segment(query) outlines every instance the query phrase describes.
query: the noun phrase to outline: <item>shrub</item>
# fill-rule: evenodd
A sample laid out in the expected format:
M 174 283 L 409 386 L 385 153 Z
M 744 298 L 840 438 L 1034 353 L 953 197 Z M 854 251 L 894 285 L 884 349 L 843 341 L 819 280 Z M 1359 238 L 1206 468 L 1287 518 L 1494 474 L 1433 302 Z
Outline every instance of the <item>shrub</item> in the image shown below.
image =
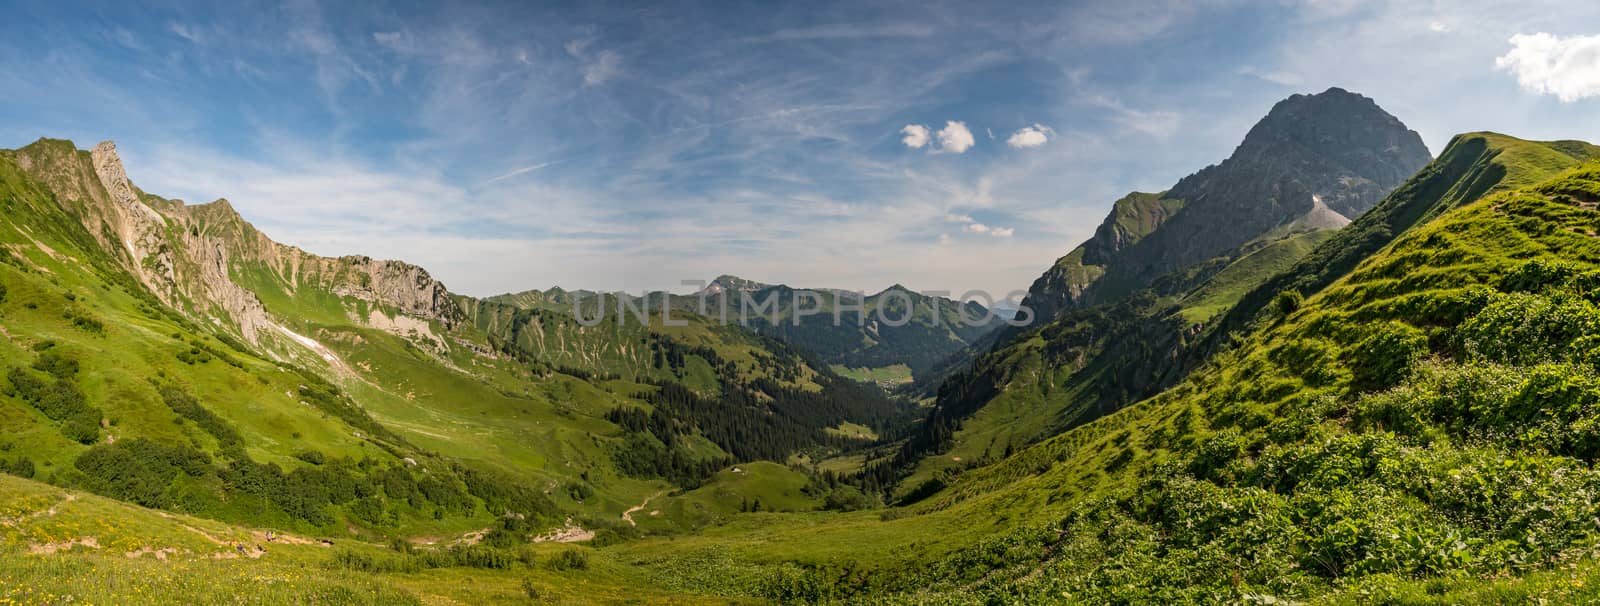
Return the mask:
M 194 422 L 208 433 L 212 435 L 225 450 L 234 450 L 242 447 L 243 441 L 241 436 L 231 425 L 202 406 L 197 399 L 180 388 L 172 385 L 164 385 L 157 389 L 164 403 L 177 414 Z
M 1507 292 L 1539 292 L 1568 283 L 1581 272 L 1580 268 L 1570 262 L 1542 259 L 1529 260 L 1502 278 L 1500 288 Z
M 588 559 L 586 554 L 578 550 L 570 549 L 559 553 L 547 562 L 547 567 L 553 570 L 561 571 L 568 570 L 583 570 L 588 568 Z
M 504 550 L 478 545 L 461 545 L 451 548 L 450 552 L 457 565 L 473 568 L 503 570 L 511 568 L 515 559 Z
M 1587 300 L 1563 296 L 1551 297 L 1522 293 L 1494 296 L 1483 309 L 1466 320 L 1457 330 L 1456 339 L 1467 357 L 1507 364 L 1532 364 L 1563 359 L 1570 356 L 1587 354 L 1592 341 L 1584 338 L 1600 334 L 1600 309 Z
M 50 374 L 58 379 L 69 379 L 75 376 L 80 370 L 78 361 L 54 351 L 43 351 L 35 361 L 31 368 Z
M 398 516 L 388 509 L 386 501 L 380 495 L 370 495 L 356 500 L 348 509 L 350 515 L 374 527 L 380 527 L 392 525 L 398 521 Z
M 97 442 L 101 412 L 87 403 L 86 397 L 76 384 L 66 379 L 57 379 L 51 383 L 47 383 L 25 368 L 13 367 L 6 376 L 11 384 L 9 393 L 28 403 L 53 421 L 62 422 L 61 430 L 66 437 L 84 444 Z M 52 363 L 45 365 L 53 370 L 64 372 L 69 367 L 76 373 L 76 365 Z
M 300 460 L 313 465 L 323 465 L 326 460 L 325 455 L 319 451 L 315 450 L 306 450 L 295 453 L 294 457 Z
M 1274 308 L 1279 316 L 1286 317 L 1292 314 L 1300 308 L 1304 302 L 1304 296 L 1299 292 L 1292 289 L 1288 289 L 1279 292 L 1275 298 L 1273 304 Z
M 1390 322 L 1377 328 L 1376 333 L 1361 341 L 1348 355 L 1348 362 L 1351 366 L 1353 385 L 1356 389 L 1366 391 L 1385 389 L 1396 385 L 1409 374 L 1412 368 L 1427 352 L 1428 340 L 1423 332 L 1411 326 L 1397 322 Z
M 0 473 L 5 473 L 24 478 L 33 478 L 36 470 L 34 463 L 30 458 L 24 456 L 14 460 L 0 460 Z
M 186 445 L 166 445 L 143 438 L 134 438 L 110 444 L 95 445 L 75 459 L 74 467 L 83 473 L 88 489 L 99 494 L 149 507 L 163 507 L 169 504 L 166 492 L 173 479 L 181 472 L 195 477 L 207 472 L 210 457 Z
M 873 506 L 872 500 L 859 490 L 851 486 L 840 486 L 828 493 L 824 500 L 824 508 L 833 511 L 856 511 L 866 509 Z

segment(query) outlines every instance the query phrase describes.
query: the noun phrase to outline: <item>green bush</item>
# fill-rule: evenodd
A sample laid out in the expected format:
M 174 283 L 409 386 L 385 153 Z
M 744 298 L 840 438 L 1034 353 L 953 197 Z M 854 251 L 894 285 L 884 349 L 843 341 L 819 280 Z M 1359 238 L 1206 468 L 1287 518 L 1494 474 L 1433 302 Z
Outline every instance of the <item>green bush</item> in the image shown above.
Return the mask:
M 0 460 L 0 473 L 5 473 L 24 478 L 33 478 L 35 474 L 36 470 L 34 462 L 28 457 L 23 456 L 13 460 Z
M 326 461 L 326 457 L 322 452 L 315 450 L 306 450 L 295 453 L 294 457 L 300 460 L 313 465 L 323 465 Z
M 1390 322 L 1376 328 L 1375 333 L 1358 343 L 1348 355 L 1347 363 L 1351 366 L 1353 388 L 1364 391 L 1386 389 L 1397 384 L 1408 375 L 1412 368 L 1428 351 L 1428 338 L 1422 331 L 1400 322 Z
M 163 385 L 158 388 L 159 394 L 166 405 L 178 415 L 193 422 L 217 439 L 219 444 L 226 450 L 234 450 L 242 447 L 243 440 L 238 431 L 225 421 L 202 406 L 196 398 L 174 385 Z
M 14 367 L 6 374 L 10 385 L 8 393 L 28 403 L 50 419 L 61 423 L 60 429 L 65 436 L 80 443 L 89 444 L 98 440 L 101 411 L 87 403 L 87 398 L 74 382 L 68 379 L 58 379 L 48 383 L 21 367 Z M 59 357 L 44 366 L 55 372 L 76 372 L 76 363 L 62 362 Z
M 35 361 L 32 368 L 51 375 L 58 379 L 64 380 L 73 378 L 80 370 L 78 361 L 54 351 L 43 351 Z
M 1277 294 L 1274 300 L 1273 305 L 1276 312 L 1280 317 L 1287 317 L 1302 307 L 1304 299 L 1300 292 L 1290 289 L 1281 291 Z
M 1600 336 L 1600 308 L 1587 300 L 1563 295 L 1547 296 L 1522 293 L 1511 293 L 1493 297 L 1483 309 L 1466 320 L 1456 331 L 1456 338 L 1465 356 L 1474 359 L 1507 364 L 1534 364 L 1593 354 L 1594 337 Z
M 552 570 L 560 571 L 569 570 L 583 570 L 588 568 L 588 559 L 586 554 L 581 551 L 573 549 L 568 549 L 557 554 L 548 561 L 546 566 Z
M 75 468 L 84 474 L 87 489 L 99 494 L 149 507 L 164 507 L 170 504 L 168 488 L 180 472 L 194 477 L 207 474 L 210 460 L 205 454 L 185 445 L 168 445 L 141 438 L 134 438 L 107 444 L 96 445 L 83 453 L 74 462 Z

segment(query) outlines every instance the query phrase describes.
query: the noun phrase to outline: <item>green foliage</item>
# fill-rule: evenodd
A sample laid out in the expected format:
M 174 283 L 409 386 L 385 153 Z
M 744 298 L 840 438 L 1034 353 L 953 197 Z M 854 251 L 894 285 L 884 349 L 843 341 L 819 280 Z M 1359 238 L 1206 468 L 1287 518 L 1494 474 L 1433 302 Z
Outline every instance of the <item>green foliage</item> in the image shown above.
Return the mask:
M 14 459 L 0 459 L 0 473 L 4 473 L 24 478 L 33 478 L 36 472 L 36 468 L 32 459 L 26 456 L 22 456 Z
M 79 373 L 79 364 L 77 360 L 66 356 L 54 351 L 43 351 L 31 367 L 38 370 L 54 376 L 57 380 L 69 380 Z
M 6 374 L 11 386 L 7 393 L 25 401 L 49 418 L 60 423 L 60 429 L 63 435 L 72 440 L 84 444 L 91 444 L 98 440 L 101 417 L 100 410 L 88 404 L 86 396 L 70 378 L 71 374 L 76 373 L 77 365 L 50 352 L 40 356 L 44 367 L 53 372 L 66 374 L 68 378 L 57 378 L 50 382 L 42 380 L 28 370 L 20 367 L 14 367 Z
M 167 507 L 175 503 L 169 490 L 173 480 L 181 473 L 197 477 L 207 473 L 210 460 L 205 454 L 186 446 L 162 444 L 143 438 L 135 438 L 110 444 L 99 444 L 87 450 L 76 459 L 73 466 L 84 475 L 85 487 L 99 494 L 153 508 Z
M 1588 300 L 1567 294 L 1549 296 L 1524 292 L 1494 295 L 1485 307 L 1465 322 L 1457 331 L 1457 338 L 1466 356 L 1488 361 L 1515 364 L 1533 364 L 1546 361 L 1573 359 L 1599 360 L 1594 353 L 1600 341 L 1600 308 Z
M 1374 328 L 1372 334 L 1360 342 L 1350 353 L 1347 361 L 1353 373 L 1353 387 L 1362 390 L 1377 390 L 1387 388 L 1397 384 L 1404 379 L 1414 365 L 1428 352 L 1428 338 L 1422 331 L 1402 323 L 1391 322 Z
M 832 511 L 856 511 L 870 508 L 875 505 L 872 499 L 858 489 L 852 486 L 840 486 L 829 492 L 824 499 L 824 509 Z
M 200 404 L 198 400 L 180 388 L 174 385 L 161 385 L 158 389 L 159 394 L 164 403 L 178 415 L 193 422 L 215 438 L 224 451 L 237 451 L 243 447 L 243 439 L 235 428 Z M 235 457 L 243 457 L 241 453 Z
M 326 457 L 322 452 L 315 450 L 306 450 L 295 453 L 295 458 L 313 465 L 323 465 L 326 461 Z
M 551 558 L 546 562 L 546 566 L 552 570 L 562 571 L 569 570 L 582 570 L 587 569 L 589 565 L 587 556 L 584 552 L 573 549 L 568 549 L 560 552 Z
M 1279 316 L 1287 317 L 1299 309 L 1304 303 L 1304 298 L 1298 291 L 1290 290 L 1286 290 L 1278 293 L 1274 301 L 1274 308 Z

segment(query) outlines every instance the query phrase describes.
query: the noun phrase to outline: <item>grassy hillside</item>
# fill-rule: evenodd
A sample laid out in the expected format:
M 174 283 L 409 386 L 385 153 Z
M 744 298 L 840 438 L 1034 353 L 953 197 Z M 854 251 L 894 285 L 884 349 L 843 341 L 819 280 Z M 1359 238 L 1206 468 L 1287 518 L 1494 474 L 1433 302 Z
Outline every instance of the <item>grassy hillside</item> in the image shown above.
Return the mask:
M 1084 428 L 1102 435 L 1078 446 L 1073 431 L 1038 447 L 1061 458 L 1042 478 L 1022 476 L 1010 489 L 1101 477 L 1053 532 L 1036 539 L 1040 555 L 1013 574 L 990 576 L 983 590 L 1017 594 L 1066 592 L 1085 600 L 1237 599 L 1254 594 L 1296 599 L 1329 592 L 1429 599 L 1431 577 L 1461 589 L 1572 563 L 1584 567 L 1594 510 L 1586 496 L 1598 479 L 1585 435 L 1594 401 L 1594 373 L 1585 344 L 1597 334 L 1592 282 L 1600 255 L 1595 238 L 1600 167 L 1589 166 L 1523 190 L 1494 195 L 1454 211 L 1410 232 L 1302 305 L 1287 304 L 1271 326 L 1167 394 Z M 1512 593 L 1537 590 L 1538 581 Z
M 952 443 L 901 484 L 905 505 L 883 507 L 850 470 L 893 462 L 890 444 L 855 451 L 904 412 L 875 389 L 838 376 L 806 353 L 696 317 L 684 328 L 639 321 L 588 333 L 534 304 L 427 298 L 444 315 L 422 318 L 422 299 L 383 292 L 383 268 L 352 260 L 342 279 L 294 283 L 298 293 L 373 279 L 291 318 L 269 293 L 262 307 L 299 338 L 252 346 L 240 331 L 161 300 L 85 227 L 77 205 L 0 153 L 0 542 L 0 598 L 23 603 L 214 603 L 245 594 L 263 603 L 790 602 L 980 603 L 1348 603 L 1577 602 L 1594 600 L 1600 569 L 1594 549 L 1600 400 L 1600 155 L 1582 143 L 1531 143 L 1484 134 L 1461 136 L 1440 159 L 1343 232 L 1290 234 L 1179 274 L 1118 306 L 1073 311 L 991 357 L 943 396 L 986 404 L 935 438 Z M 1267 285 L 1284 285 L 1231 329 L 1232 344 L 1189 370 L 1190 355 Z M 1128 385 L 1175 385 L 1144 399 Z M 278 353 L 303 338 L 302 356 Z
M 618 548 L 643 564 L 718 585 L 731 594 L 806 599 L 877 595 L 891 601 L 1130 603 L 1171 602 L 1451 603 L 1580 602 L 1594 599 L 1593 492 L 1600 487 L 1590 422 L 1600 407 L 1600 375 L 1589 344 L 1600 335 L 1600 165 L 1586 164 L 1529 187 L 1487 195 L 1414 228 L 1309 299 L 1286 297 L 1263 328 L 1168 392 L 955 477 L 948 487 L 891 516 L 792 514 L 737 520 L 671 546 L 649 541 Z
M 634 322 L 587 329 L 570 317 L 453 296 L 418 267 L 360 257 L 321 258 L 267 240 L 222 201 L 198 206 L 157 197 L 131 187 L 108 144 L 86 153 L 63 141 L 42 141 L 22 150 L 0 152 L 0 237 L 6 263 L 0 266 L 0 413 L 8 420 L 0 437 L 0 464 L 21 475 L 169 510 L 326 536 L 448 536 L 495 526 L 508 511 L 525 517 L 533 530 L 577 522 L 591 531 L 634 532 L 621 513 L 656 493 L 705 484 L 727 465 L 765 458 L 784 461 L 798 450 L 819 457 L 868 440 L 829 431 L 853 422 L 882 428 L 901 414 L 882 394 L 843 379 L 775 341 L 696 317 L 684 328 Z
M 1117 303 L 1064 311 L 1058 319 L 976 359 L 968 372 L 953 374 L 940 391 L 938 407 L 894 462 L 885 462 L 877 472 L 886 476 L 897 466 L 916 465 L 901 483 L 900 495 L 915 496 L 938 487 L 948 474 L 996 460 L 1008 451 L 1105 414 L 1164 389 L 1217 353 L 1284 289 L 1310 295 L 1413 226 L 1488 194 L 1536 183 L 1595 155 L 1596 149 L 1581 142 L 1535 143 L 1489 133 L 1470 133 L 1456 137 L 1438 159 L 1394 191 L 1389 197 L 1343 230 L 1302 232 L 1255 242 L 1229 254 L 1157 280 L 1154 287 Z

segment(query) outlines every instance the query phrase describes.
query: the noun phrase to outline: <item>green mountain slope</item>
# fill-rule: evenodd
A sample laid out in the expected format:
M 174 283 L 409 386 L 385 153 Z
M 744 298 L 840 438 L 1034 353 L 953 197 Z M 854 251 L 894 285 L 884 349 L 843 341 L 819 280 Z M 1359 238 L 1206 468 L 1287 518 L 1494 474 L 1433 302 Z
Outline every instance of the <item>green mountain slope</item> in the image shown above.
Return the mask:
M 1113 301 L 1146 287 L 1167 274 L 1235 254 L 1254 241 L 1275 239 L 1289 233 L 1342 227 L 1349 217 L 1360 216 L 1431 159 L 1419 136 L 1365 97 L 1334 87 L 1317 95 L 1295 95 L 1278 103 L 1250 131 L 1228 159 L 1182 179 L 1169 190 L 1159 194 L 1133 193 L 1118 202 L 1092 238 L 1059 260 L 1034 283 L 1025 302 L 1046 322 L 1067 308 Z
M 1412 230 L 1300 305 L 1284 304 L 1275 320 L 1170 392 L 1050 441 L 957 485 L 947 498 L 1068 486 L 1089 487 L 1067 498 L 1078 503 L 1053 533 L 1036 539 L 1044 555 L 985 581 L 982 589 L 1011 595 L 1070 594 L 1082 600 L 1235 600 L 1254 595 L 1296 600 L 1326 592 L 1421 599 L 1432 590 L 1416 580 L 1443 576 L 1459 588 L 1501 575 L 1529 574 L 1582 556 L 1591 538 L 1593 507 L 1586 495 L 1599 480 L 1586 432 L 1596 405 L 1595 374 L 1586 344 L 1600 334 L 1592 281 L 1597 274 L 1600 166 L 1589 164 L 1540 183 L 1466 204 Z M 1048 461 L 1044 474 L 1027 461 Z
M 193 206 L 144 193 L 129 182 L 110 143 L 82 152 L 68 142 L 45 140 L 0 155 L 0 237 L 8 262 L 0 268 L 0 361 L 7 376 L 0 385 L 1 463 L 30 477 L 183 513 L 323 535 L 400 536 L 457 534 L 494 525 L 510 510 L 534 530 L 565 523 L 632 533 L 620 514 L 649 495 L 677 486 L 699 486 L 731 463 L 764 459 L 783 461 L 802 451 L 817 457 L 864 442 L 830 430 L 851 423 L 883 428 L 900 417 L 900 406 L 771 339 L 696 317 L 685 327 L 635 322 L 587 328 L 566 317 L 453 295 L 419 267 L 362 257 L 324 258 L 275 243 L 244 221 L 225 201 Z
M 1262 282 L 1289 268 L 1348 222 L 1341 213 L 1362 213 L 1428 159 L 1417 135 L 1369 99 L 1336 88 L 1317 95 L 1297 95 L 1281 102 L 1249 132 L 1229 160 L 1191 175 L 1163 194 L 1133 194 L 1117 203 L 1094 237 L 1063 258 L 1033 284 L 1026 305 L 1038 305 L 1039 325 L 1000 332 L 988 350 L 968 350 L 972 362 L 947 361 L 934 409 L 893 458 L 878 463 L 873 471 L 877 483 L 901 483 L 900 496 L 913 499 L 939 488 L 949 474 L 997 460 L 1013 450 L 1081 424 L 1156 393 L 1183 377 L 1204 356 L 1189 357 L 1194 343 L 1211 335 L 1216 319 Z
M 691 568 L 699 580 L 767 578 L 766 582 L 720 584 L 731 595 L 848 601 L 870 595 L 892 603 L 1498 603 L 1524 601 L 1581 602 L 1594 596 L 1593 520 L 1600 512 L 1590 496 L 1600 485 L 1591 422 L 1600 412 L 1600 374 L 1590 344 L 1600 336 L 1600 164 L 1589 162 L 1529 186 L 1487 194 L 1414 227 L 1322 290 L 1300 301 L 1288 296 L 1259 327 L 1171 390 L 950 479 L 948 485 L 895 515 L 768 519 L 761 527 L 742 525 L 671 547 L 647 542 L 620 548 L 654 567 L 736 549 L 739 557 Z M 1412 198 L 1399 192 L 1382 204 L 1402 206 Z M 1513 146 L 1542 145 L 1501 138 Z

